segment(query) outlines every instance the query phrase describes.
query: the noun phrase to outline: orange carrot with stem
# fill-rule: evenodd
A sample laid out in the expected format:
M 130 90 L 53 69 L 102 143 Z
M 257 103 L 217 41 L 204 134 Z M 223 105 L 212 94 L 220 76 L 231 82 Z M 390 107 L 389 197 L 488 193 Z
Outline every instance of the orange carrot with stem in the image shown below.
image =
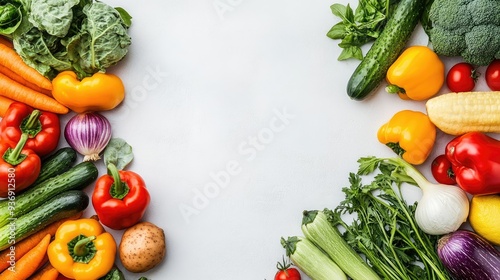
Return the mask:
M 69 109 L 57 101 L 53 98 L 42 93 L 35 91 L 12 80 L 6 76 L 0 73 L 0 95 L 2 95 L 13 100 L 21 102 L 40 110 L 52 112 L 58 114 L 65 114 L 69 112 Z
M 23 256 L 44 238 L 46 234 L 51 234 L 49 235 L 54 236 L 56 232 L 58 227 L 64 222 L 68 220 L 74 220 L 79 219 L 82 215 L 82 211 L 72 216 L 58 221 L 57 221 L 50 224 L 46 227 L 39 231 L 31 235 L 19 242 L 13 245 L 15 247 L 13 252 L 10 247 L 0 252 L 0 272 L 5 270 L 12 264 Z
M 41 74 L 36 70 L 26 64 L 18 53 L 13 49 L 3 44 L 0 44 L 0 64 L 8 68 L 22 77 L 26 80 L 40 87 L 48 90 L 52 90 L 52 84 L 50 80 Z
M 0 280 L 25 280 L 34 273 L 39 268 L 41 263 L 44 259 L 47 253 L 47 249 L 49 245 L 51 238 L 51 234 L 46 234 L 42 240 L 34 247 L 27 253 L 16 262 L 15 267 L 11 267 L 0 274 Z

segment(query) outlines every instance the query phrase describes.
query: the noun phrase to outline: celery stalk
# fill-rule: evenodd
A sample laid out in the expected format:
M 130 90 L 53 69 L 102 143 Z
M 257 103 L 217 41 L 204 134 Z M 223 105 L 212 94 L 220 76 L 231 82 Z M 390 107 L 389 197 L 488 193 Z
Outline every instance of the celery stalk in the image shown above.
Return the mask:
M 329 222 L 326 214 L 321 211 L 304 211 L 302 223 L 302 231 L 307 239 L 325 252 L 348 276 L 354 280 L 380 280 L 381 278 L 342 237 L 338 229 Z
M 324 253 L 310 241 L 303 237 L 292 236 L 287 239 L 281 238 L 281 244 L 286 249 L 286 253 L 293 263 L 296 266 L 313 280 L 347 280 L 346 274 Z

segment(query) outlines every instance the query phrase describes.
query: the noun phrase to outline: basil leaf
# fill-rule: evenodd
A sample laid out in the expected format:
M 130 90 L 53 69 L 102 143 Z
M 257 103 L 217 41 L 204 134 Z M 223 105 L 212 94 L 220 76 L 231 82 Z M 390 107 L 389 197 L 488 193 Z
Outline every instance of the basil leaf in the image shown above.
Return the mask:
M 342 19 L 344 21 L 346 20 L 344 16 L 346 13 L 346 6 L 337 3 L 332 5 L 331 4 L 330 8 L 333 14 L 338 17 Z
M 103 154 L 104 162 L 106 166 L 111 163 L 115 165 L 118 170 L 122 170 L 132 161 L 134 157 L 133 153 L 132 148 L 126 141 L 120 138 L 112 138 L 104 150 Z
M 343 39 L 346 35 L 346 27 L 344 23 L 340 22 L 339 23 L 335 25 L 331 28 L 327 34 L 328 37 L 332 39 Z
M 358 0 L 358 5 L 354 11 L 349 4 L 345 5 L 337 3 L 330 6 L 331 12 L 341 20 L 337 23 L 327 32 L 327 36 L 332 39 L 340 39 L 339 47 L 343 49 L 338 59 L 343 60 L 350 58 L 363 59 L 362 51 L 360 47 L 375 40 L 383 29 L 386 22 L 394 7 L 400 0 Z
M 354 46 L 344 47 L 338 58 L 338 60 L 345 60 L 351 58 L 355 58 L 361 60 L 363 57 L 362 51 L 360 47 Z

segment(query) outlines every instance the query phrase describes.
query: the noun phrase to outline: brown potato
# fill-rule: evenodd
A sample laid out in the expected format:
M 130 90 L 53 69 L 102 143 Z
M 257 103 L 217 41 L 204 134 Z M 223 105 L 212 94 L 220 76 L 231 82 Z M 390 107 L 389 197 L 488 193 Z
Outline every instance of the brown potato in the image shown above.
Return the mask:
M 147 222 L 141 222 L 125 230 L 122 237 L 119 247 L 119 256 L 123 265 L 128 271 L 136 273 L 148 271 L 160 263 L 165 258 L 166 252 L 166 245 L 164 231 L 153 223 Z

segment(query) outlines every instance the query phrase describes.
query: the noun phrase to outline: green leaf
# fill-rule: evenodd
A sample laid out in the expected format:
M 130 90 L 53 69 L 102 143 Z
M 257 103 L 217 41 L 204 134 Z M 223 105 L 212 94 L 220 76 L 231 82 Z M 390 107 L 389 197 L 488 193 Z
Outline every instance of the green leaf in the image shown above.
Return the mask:
M 0 2 L 0 34 L 9 35 L 13 33 L 19 27 L 21 23 L 23 18 L 22 5 L 16 1 L 12 1 L 12 3 L 4 3 Z
M 29 15 L 29 21 L 40 30 L 57 37 L 64 37 L 68 33 L 73 17 L 73 7 L 77 5 L 80 1 L 76 0 L 52 0 L 50 1 L 33 1 L 31 5 L 31 12 Z
M 346 6 L 338 3 L 331 5 L 330 8 L 332 12 L 335 16 L 340 17 L 343 21 L 345 18 L 346 10 Z
M 353 23 L 355 22 L 355 18 L 353 9 L 351 8 L 349 4 L 347 4 L 345 12 L 345 16 L 346 20 Z
M 86 16 L 81 28 L 83 32 L 78 45 L 75 49 L 76 52 L 74 56 L 79 58 L 77 62 L 80 66 L 82 70 L 89 74 L 104 70 L 120 61 L 128 53 L 128 47 L 131 43 L 131 39 L 127 31 L 127 27 L 123 21 L 119 12 L 114 8 L 101 2 L 95 2 L 90 5 L 84 7 L 83 12 Z
M 346 25 L 342 22 L 340 22 L 336 24 L 328 31 L 327 36 L 332 39 L 343 39 L 346 35 L 347 34 L 346 29 Z
M 106 166 L 111 163 L 115 165 L 118 170 L 122 170 L 132 161 L 134 157 L 133 153 L 132 148 L 126 141 L 120 138 L 112 138 L 109 142 L 104 151 L 103 154 L 104 161 Z
M 363 58 L 363 56 L 361 48 L 356 46 L 351 46 L 349 47 L 343 48 L 342 52 L 341 53 L 338 58 L 339 61 L 346 60 L 352 58 L 359 59 L 357 60 L 362 60 Z
M 122 20 L 127 27 L 130 27 L 132 23 L 132 16 L 124 9 L 120 7 L 116 7 L 115 10 L 117 10 L 120 15 L 122 19 Z

